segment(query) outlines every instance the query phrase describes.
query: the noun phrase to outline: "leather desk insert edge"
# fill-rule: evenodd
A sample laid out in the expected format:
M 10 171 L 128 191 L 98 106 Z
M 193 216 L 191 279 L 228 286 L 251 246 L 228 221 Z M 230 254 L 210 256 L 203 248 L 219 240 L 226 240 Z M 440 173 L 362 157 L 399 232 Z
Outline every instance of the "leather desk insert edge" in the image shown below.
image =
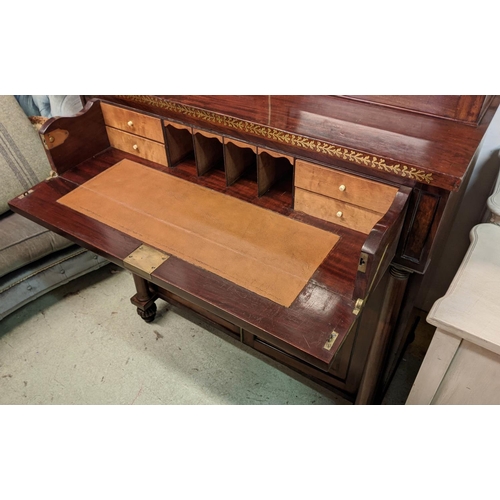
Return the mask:
M 130 160 L 122 160 L 59 199 L 58 203 L 88 216 L 138 239 L 144 243 L 213 273 L 285 307 L 289 307 L 307 284 L 311 277 L 339 240 L 338 235 L 297 221 L 274 212 L 149 168 Z

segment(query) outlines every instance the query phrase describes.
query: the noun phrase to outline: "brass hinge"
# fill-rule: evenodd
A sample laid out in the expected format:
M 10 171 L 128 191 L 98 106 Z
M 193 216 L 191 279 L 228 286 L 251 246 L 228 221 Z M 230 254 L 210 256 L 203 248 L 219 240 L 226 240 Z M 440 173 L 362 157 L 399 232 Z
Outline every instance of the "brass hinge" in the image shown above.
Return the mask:
M 354 315 L 358 315 L 364 303 L 364 300 L 360 298 L 356 300 L 355 307 L 353 313 Z
M 324 345 L 323 348 L 327 350 L 331 350 L 332 347 L 339 334 L 336 332 L 334 331 L 333 330 L 328 339 Z

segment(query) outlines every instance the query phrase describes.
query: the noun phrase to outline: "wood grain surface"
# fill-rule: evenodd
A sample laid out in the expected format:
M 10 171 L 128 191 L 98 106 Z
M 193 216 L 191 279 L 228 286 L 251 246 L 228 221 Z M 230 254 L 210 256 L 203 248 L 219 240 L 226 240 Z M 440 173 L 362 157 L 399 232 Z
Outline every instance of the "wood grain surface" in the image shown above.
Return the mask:
M 141 113 L 104 103 L 101 106 L 106 125 L 158 142 L 164 143 L 164 137 L 161 120 L 158 118 Z
M 145 159 L 167 166 L 167 158 L 164 144 L 160 143 L 116 129 L 110 127 L 106 127 L 109 140 L 112 147 L 138 156 Z
M 468 124 L 336 96 L 273 96 L 206 96 L 202 95 L 170 96 L 99 96 L 105 99 L 140 109 L 224 134 L 299 157 L 328 164 L 347 162 L 354 171 L 402 182 L 415 181 L 454 191 L 458 190 L 478 146 L 498 107 L 498 96 L 491 100 L 480 123 L 475 127 Z

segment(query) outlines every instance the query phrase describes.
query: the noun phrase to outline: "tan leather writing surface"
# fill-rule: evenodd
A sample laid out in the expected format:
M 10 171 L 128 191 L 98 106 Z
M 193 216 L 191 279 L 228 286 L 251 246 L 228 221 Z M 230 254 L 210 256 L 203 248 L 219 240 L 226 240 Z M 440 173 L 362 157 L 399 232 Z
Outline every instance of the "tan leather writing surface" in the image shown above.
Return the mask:
M 144 166 L 129 160 L 123 160 L 60 199 L 59 203 L 133 236 L 145 243 L 216 274 L 249 290 L 287 307 L 292 303 L 318 267 L 339 239 L 335 234 L 312 227 L 268 210 Z

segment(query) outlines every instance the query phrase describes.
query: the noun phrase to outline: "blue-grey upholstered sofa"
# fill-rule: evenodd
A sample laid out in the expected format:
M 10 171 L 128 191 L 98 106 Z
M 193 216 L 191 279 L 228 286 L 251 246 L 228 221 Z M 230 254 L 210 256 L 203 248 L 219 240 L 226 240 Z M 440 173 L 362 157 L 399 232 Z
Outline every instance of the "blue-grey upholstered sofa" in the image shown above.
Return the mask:
M 49 176 L 51 171 L 40 136 L 28 117 L 34 113 L 40 116 L 68 116 L 81 110 L 81 102 L 77 96 L 2 96 L 0 98 L 0 321 L 27 303 L 63 284 L 86 273 L 108 264 L 106 260 L 74 244 L 68 240 L 10 211 L 7 202 Z

